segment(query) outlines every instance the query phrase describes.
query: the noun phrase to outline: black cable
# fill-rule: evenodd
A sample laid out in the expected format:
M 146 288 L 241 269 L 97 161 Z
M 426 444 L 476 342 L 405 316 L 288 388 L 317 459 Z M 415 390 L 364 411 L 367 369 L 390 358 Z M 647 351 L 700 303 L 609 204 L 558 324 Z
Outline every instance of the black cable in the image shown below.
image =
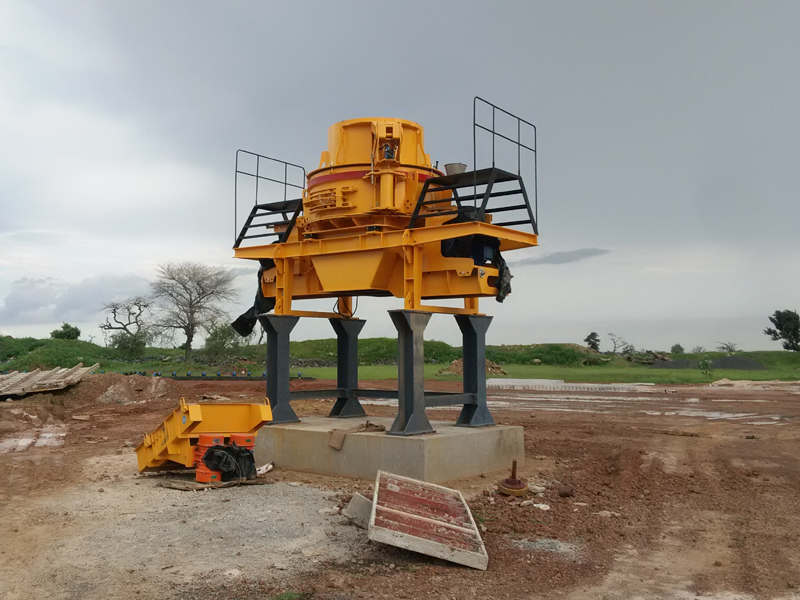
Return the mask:
M 355 295 L 355 305 L 354 307 L 349 315 L 345 314 L 340 310 L 339 305 L 339 299 L 338 297 L 334 305 L 333 312 L 334 312 L 345 318 L 354 318 L 356 313 L 358 309 L 358 303 L 359 297 Z

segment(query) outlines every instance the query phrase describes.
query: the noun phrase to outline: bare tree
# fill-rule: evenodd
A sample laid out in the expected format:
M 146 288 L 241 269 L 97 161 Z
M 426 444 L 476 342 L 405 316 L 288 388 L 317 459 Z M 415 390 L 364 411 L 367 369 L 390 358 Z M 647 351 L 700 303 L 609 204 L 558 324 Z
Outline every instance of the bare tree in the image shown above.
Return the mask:
M 624 348 L 629 345 L 624 339 L 612 333 L 608 333 L 609 339 L 611 340 L 613 347 L 611 352 L 616 355 L 618 348 Z
M 120 301 L 105 303 L 102 310 L 108 313 L 105 323 L 100 324 L 100 328 L 104 333 L 104 337 L 111 333 L 110 338 L 105 339 L 107 344 L 110 340 L 110 347 L 119 351 L 125 359 L 131 359 L 143 356 L 147 345 L 153 341 L 154 334 L 152 325 L 145 320 L 151 313 L 153 301 L 142 296 L 137 296 Z
M 160 332 L 181 331 L 186 336 L 185 355 L 186 360 L 190 360 L 192 343 L 199 329 L 209 326 L 215 319 L 225 315 L 220 306 L 224 301 L 232 301 L 237 297 L 233 286 L 234 276 L 232 272 L 218 267 L 211 267 L 200 263 L 185 262 L 181 263 L 167 263 L 158 267 L 158 277 L 151 284 L 156 305 L 156 327 Z
M 145 315 L 150 313 L 153 303 L 151 300 L 141 296 L 131 298 L 117 302 L 109 302 L 104 304 L 102 310 L 109 313 L 105 322 L 98 327 L 105 332 L 112 331 L 121 331 L 132 336 L 138 334 L 146 327 L 145 322 Z

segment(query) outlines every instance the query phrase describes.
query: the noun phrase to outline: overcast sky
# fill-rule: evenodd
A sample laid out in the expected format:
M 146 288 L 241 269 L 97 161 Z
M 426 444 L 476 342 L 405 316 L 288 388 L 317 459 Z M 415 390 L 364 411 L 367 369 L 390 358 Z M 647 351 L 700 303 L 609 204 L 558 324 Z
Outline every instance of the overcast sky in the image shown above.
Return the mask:
M 316 168 L 330 124 L 349 118 L 380 116 L 410 119 L 426 127 L 426 149 L 439 163 L 472 161 L 472 98 L 477 94 L 535 123 L 538 127 L 540 247 L 506 255 L 512 265 L 514 293 L 502 305 L 483 299 L 482 310 L 495 316 L 489 343 L 580 342 L 591 331 L 599 332 L 605 350 L 609 331 L 642 348 L 665 349 L 677 341 L 687 348 L 730 340 L 748 349 L 780 349 L 762 333 L 772 311 L 800 308 L 800 42 L 800 3 L 794 2 L 327 2 L 78 1 L 74 2 L 0 1 L 0 334 L 43 336 L 66 320 L 100 340 L 101 303 L 143 292 L 158 263 L 191 260 L 240 269 L 241 300 L 232 315 L 248 308 L 255 290 L 255 264 L 232 258 L 234 154 L 242 148 Z M 362 299 L 359 315 L 369 320 L 362 336 L 396 335 L 385 310 L 402 306 L 397 299 Z M 434 316 L 426 337 L 461 343 L 452 317 Z M 302 319 L 294 339 L 332 336 L 326 321 Z

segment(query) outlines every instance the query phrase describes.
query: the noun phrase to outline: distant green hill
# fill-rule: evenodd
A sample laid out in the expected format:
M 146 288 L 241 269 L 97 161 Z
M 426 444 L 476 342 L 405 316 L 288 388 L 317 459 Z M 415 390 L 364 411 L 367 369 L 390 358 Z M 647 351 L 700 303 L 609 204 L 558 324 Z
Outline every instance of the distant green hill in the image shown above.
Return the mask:
M 177 349 L 148 348 L 144 359 L 133 361 L 122 360 L 116 350 L 80 340 L 66 340 L 0 337 L 0 370 L 26 370 L 73 366 L 81 361 L 86 365 L 99 363 L 104 370 L 171 370 L 171 364 L 181 365 L 181 370 L 216 366 L 205 361 L 202 348 L 193 353 L 194 362 L 189 365 L 180 364 L 182 351 Z M 582 347 L 568 344 L 539 344 L 541 345 L 487 346 L 487 358 L 498 363 L 532 365 L 539 361 L 545 365 L 578 366 L 589 351 Z M 364 365 L 378 365 L 397 364 L 397 340 L 392 338 L 366 338 L 359 340 L 359 364 Z M 332 365 L 336 362 L 336 339 L 320 339 L 290 342 L 290 357 L 304 361 L 318 361 Z M 429 364 L 446 364 L 462 357 L 461 349 L 439 341 L 424 341 L 425 362 Z M 234 352 L 239 359 L 228 366 L 263 363 L 266 348 L 262 345 L 241 346 Z
M 115 350 L 80 340 L 66 340 L 0 337 L 0 372 L 16 370 L 51 369 L 57 367 L 71 367 L 81 362 L 87 366 L 100 363 L 99 370 L 126 372 L 160 372 L 166 375 L 176 372 L 180 374 L 223 371 L 251 372 L 255 377 L 264 371 L 265 348 L 263 344 L 238 347 L 233 353 L 234 358 L 222 366 L 205 359 L 202 349 L 194 351 L 193 361 L 187 364 L 183 360 L 183 351 L 179 349 L 147 348 L 145 357 L 136 361 L 123 360 Z M 570 381 L 648 381 L 666 383 L 699 383 L 709 379 L 696 369 L 660 370 L 634 364 L 620 356 L 599 355 L 577 344 L 488 345 L 486 353 L 488 359 L 501 364 L 511 377 L 534 378 L 555 378 Z M 736 356 L 750 358 L 763 364 L 768 370 L 754 371 L 717 370 L 713 378 L 800 380 L 800 353 L 784 351 L 760 351 L 756 352 L 737 352 Z M 290 342 L 290 354 L 296 371 L 319 378 L 335 378 L 336 339 L 321 339 Z M 379 379 L 396 377 L 397 340 L 392 338 L 367 338 L 359 340 L 359 359 L 363 378 Z M 437 341 L 425 341 L 424 346 L 427 377 L 435 376 L 440 368 L 461 357 L 461 348 Z M 727 354 L 719 352 L 710 352 L 702 355 L 691 354 L 671 355 L 674 359 L 720 358 Z M 582 366 L 586 358 L 595 359 L 611 360 L 590 366 Z M 443 375 L 451 379 L 458 376 Z

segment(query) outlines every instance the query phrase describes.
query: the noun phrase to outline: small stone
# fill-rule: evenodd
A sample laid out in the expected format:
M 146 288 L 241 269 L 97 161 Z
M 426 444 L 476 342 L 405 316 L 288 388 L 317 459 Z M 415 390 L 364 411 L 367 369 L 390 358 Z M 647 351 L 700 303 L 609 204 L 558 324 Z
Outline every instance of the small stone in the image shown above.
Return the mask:
M 289 567 L 284 563 L 279 562 L 275 562 L 272 567 L 278 570 L 285 570 Z
M 619 513 L 607 510 L 602 510 L 596 513 L 599 516 L 606 518 L 616 517 L 620 516 Z
M 541 494 L 545 493 L 546 489 L 545 487 L 536 485 L 529 485 L 528 488 L 531 493 L 536 494 Z
M 717 560 L 712 564 L 716 567 L 720 567 L 722 566 L 722 562 L 718 560 Z
M 232 577 L 238 577 L 243 573 L 238 569 L 233 568 L 235 569 L 230 569 L 226 571 L 225 570 L 225 575 Z
M 574 496 L 574 489 L 572 485 L 567 484 L 563 484 L 558 487 L 558 493 L 559 497 L 564 498 L 570 497 Z
M 104 488 L 100 488 L 99 487 L 98 492 L 105 492 Z
M 372 501 L 368 499 L 356 492 L 352 497 L 350 502 L 341 513 L 353 522 L 356 526 L 363 528 L 367 528 L 370 520 L 372 507 Z
M 396 565 L 393 563 L 392 562 L 389 566 L 389 569 L 394 569 Z
M 299 487 L 301 484 L 298 482 L 288 482 L 288 485 L 294 487 Z

